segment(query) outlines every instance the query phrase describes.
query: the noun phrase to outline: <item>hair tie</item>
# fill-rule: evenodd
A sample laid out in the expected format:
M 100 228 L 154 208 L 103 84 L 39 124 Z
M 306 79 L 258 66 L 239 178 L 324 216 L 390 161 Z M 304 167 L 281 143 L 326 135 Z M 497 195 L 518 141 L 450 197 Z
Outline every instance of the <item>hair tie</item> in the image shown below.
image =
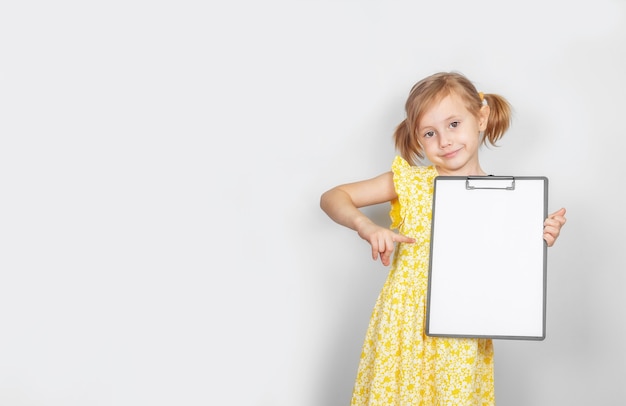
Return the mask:
M 486 105 L 487 103 L 486 98 L 485 100 L 483 92 L 478 92 L 479 97 L 483 105 Z

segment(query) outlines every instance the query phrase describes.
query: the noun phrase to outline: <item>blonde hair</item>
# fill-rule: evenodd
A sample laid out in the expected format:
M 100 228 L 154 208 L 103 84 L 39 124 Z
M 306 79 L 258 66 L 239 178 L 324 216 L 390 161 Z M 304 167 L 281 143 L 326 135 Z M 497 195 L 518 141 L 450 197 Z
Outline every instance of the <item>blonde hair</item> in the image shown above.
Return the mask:
M 487 94 L 479 93 L 471 81 L 461 74 L 456 72 L 440 72 L 425 78 L 414 85 L 409 94 L 405 107 L 407 117 L 397 127 L 393 135 L 395 146 L 401 156 L 409 162 L 416 164 L 424 157 L 424 152 L 418 141 L 417 130 L 420 120 L 425 112 L 445 97 L 452 94 L 459 96 L 465 102 L 467 110 L 477 117 L 485 99 L 490 109 L 487 125 L 482 140 L 483 144 L 489 143 L 495 146 L 497 141 L 502 137 L 511 124 L 511 106 L 505 98 L 496 94 Z

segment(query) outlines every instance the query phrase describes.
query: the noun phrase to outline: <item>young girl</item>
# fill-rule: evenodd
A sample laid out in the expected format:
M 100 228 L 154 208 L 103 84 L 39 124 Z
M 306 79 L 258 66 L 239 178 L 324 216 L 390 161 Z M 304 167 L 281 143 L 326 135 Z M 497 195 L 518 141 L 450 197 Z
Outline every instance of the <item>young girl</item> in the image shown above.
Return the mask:
M 391 269 L 374 308 L 364 343 L 351 405 L 494 405 L 493 350 L 491 339 L 430 338 L 424 334 L 426 294 L 428 271 L 431 211 L 434 178 L 439 175 L 486 175 L 479 162 L 478 154 L 481 143 L 495 144 L 509 127 L 511 116 L 510 104 L 500 95 L 479 93 L 467 78 L 457 73 L 437 73 L 418 82 L 412 89 L 406 103 L 406 119 L 399 124 L 394 134 L 395 145 L 400 154 L 393 162 L 391 171 L 368 180 L 340 185 L 325 192 L 321 197 L 321 207 L 332 220 L 355 231 L 371 245 L 372 258 L 388 266 L 397 243 Z M 391 201 L 391 229 L 398 229 L 399 233 L 375 224 L 361 212 L 358 208 Z M 566 221 L 564 208 L 545 219 L 543 236 L 548 246 L 553 245 Z M 418 166 L 419 160 L 425 157 L 431 162 L 431 166 Z

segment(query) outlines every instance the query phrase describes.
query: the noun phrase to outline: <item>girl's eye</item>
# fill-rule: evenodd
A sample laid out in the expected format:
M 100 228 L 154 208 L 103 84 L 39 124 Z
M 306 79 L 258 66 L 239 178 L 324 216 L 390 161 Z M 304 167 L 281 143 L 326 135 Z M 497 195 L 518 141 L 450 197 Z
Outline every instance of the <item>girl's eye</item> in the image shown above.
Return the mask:
M 456 128 L 460 123 L 457 121 L 453 121 L 455 122 L 451 122 L 450 125 L 451 128 Z
M 426 138 L 430 138 L 434 136 L 434 132 L 433 131 L 429 131 L 425 133 L 424 136 Z

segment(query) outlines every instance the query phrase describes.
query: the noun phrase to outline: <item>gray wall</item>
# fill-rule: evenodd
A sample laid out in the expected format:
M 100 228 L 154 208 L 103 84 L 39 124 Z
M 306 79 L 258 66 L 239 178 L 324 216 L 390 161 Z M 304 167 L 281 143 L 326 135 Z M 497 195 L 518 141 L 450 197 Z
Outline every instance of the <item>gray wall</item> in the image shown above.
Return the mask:
M 624 183 L 626 56 L 626 2 L 618 0 L 598 0 L 591 7 L 562 0 L 506 3 L 495 1 L 275 1 L 256 2 L 146 1 L 71 2 L 4 2 L 0 7 L 0 327 L 0 404 L 5 405 L 325 405 L 348 405 L 366 324 L 388 269 L 369 259 L 368 248 L 353 232 L 333 224 L 318 207 L 320 193 L 336 184 L 369 177 L 388 170 L 395 154 L 390 135 L 403 114 L 403 104 L 413 82 L 439 70 L 460 70 L 475 82 L 480 91 L 501 93 L 515 108 L 513 126 L 497 148 L 482 149 L 483 169 L 496 174 L 544 175 L 550 178 L 550 211 L 566 206 L 569 220 L 557 245 L 549 250 L 547 340 L 540 342 L 496 341 L 496 393 L 500 406 L 609 404 L 609 399 L 624 399 L 625 331 Z M 382 224 L 387 223 L 387 205 L 365 210 Z

